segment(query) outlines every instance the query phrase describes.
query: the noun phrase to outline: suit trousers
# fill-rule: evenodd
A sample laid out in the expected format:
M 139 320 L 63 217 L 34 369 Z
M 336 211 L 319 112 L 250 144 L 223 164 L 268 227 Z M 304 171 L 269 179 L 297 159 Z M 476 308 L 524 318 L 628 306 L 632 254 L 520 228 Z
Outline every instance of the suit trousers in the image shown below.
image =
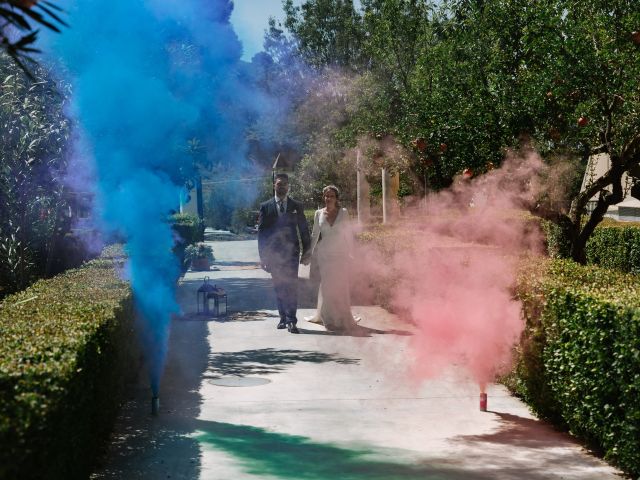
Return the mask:
M 275 292 L 277 300 L 278 309 L 281 321 L 297 324 L 297 297 L 298 275 L 298 267 L 299 263 L 297 257 L 294 260 L 288 261 L 272 268 L 271 273 Z

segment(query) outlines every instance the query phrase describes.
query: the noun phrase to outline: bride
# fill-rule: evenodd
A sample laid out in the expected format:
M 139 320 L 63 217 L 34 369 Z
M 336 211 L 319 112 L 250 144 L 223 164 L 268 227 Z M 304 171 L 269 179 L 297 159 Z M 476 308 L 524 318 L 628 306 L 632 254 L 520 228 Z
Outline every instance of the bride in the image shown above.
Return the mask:
M 310 251 L 312 256 L 316 256 L 320 272 L 321 281 L 316 316 L 305 320 L 322 324 L 330 331 L 353 331 L 358 328 L 350 307 L 349 270 L 353 241 L 353 233 L 346 208 L 341 208 L 339 202 L 339 189 L 332 184 L 323 188 L 323 197 L 325 204 L 325 208 L 319 209 L 315 212 Z

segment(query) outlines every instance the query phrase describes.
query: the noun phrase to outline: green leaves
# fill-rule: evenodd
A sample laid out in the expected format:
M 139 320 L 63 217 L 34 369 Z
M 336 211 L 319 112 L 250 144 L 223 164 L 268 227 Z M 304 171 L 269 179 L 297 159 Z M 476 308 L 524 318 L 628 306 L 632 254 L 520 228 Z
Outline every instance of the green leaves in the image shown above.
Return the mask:
M 112 419 L 122 386 L 124 365 L 131 369 L 131 354 L 133 308 L 130 288 L 117 273 L 122 256 L 121 249 L 109 248 L 101 259 L 87 263 L 85 267 L 35 284 L 23 292 L 5 298 L 0 307 L 0 440 L 0 478 L 70 478 L 87 476 L 90 463 Z
M 38 278 L 50 273 L 47 268 L 55 240 L 67 233 L 70 226 L 61 212 L 69 204 L 69 198 L 65 197 L 61 177 L 66 173 L 68 140 L 70 133 L 70 123 L 63 113 L 65 99 L 58 91 L 63 85 L 53 80 L 45 69 L 38 67 L 33 72 L 39 81 L 30 82 L 5 55 L 0 54 L 0 124 L 0 283 L 4 288 L 0 296 L 23 288 Z
M 56 32 L 60 32 L 59 26 L 68 26 L 60 15 L 61 9 L 51 2 L 34 0 L 0 0 L 0 19 L 4 23 L 0 28 L 0 49 L 7 53 L 29 78 L 35 79 L 30 69 L 25 66 L 23 60 L 35 63 L 27 54 L 40 52 L 31 46 L 36 42 L 38 32 L 28 20 Z M 18 31 L 26 33 L 14 40 L 8 32 L 7 25 Z
M 635 276 L 597 267 L 585 267 L 569 261 L 554 260 L 526 265 L 521 272 L 518 290 L 527 324 L 518 370 L 520 391 L 536 411 L 566 424 L 571 431 L 604 452 L 606 457 L 634 476 L 640 473 L 640 437 L 637 432 L 640 415 L 640 280 Z

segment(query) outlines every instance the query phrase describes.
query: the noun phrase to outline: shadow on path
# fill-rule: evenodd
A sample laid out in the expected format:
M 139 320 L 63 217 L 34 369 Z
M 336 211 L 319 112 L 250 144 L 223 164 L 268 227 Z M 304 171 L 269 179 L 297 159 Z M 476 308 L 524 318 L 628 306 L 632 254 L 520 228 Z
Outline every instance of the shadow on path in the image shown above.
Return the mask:
M 265 429 L 249 426 L 207 421 L 197 421 L 197 428 L 200 433 L 194 437 L 203 443 L 222 450 L 236 458 L 248 474 L 269 476 L 271 478 L 303 480 L 325 480 L 329 479 L 346 480 L 440 480 L 491 480 L 493 476 L 447 467 L 435 467 L 424 464 L 414 465 L 382 459 L 381 456 L 392 457 L 394 452 L 367 450 L 362 448 L 352 449 L 326 443 L 315 442 L 306 437 L 270 432 Z
M 550 425 L 542 421 L 533 419 L 525 418 L 515 415 L 504 413 L 489 411 L 488 413 L 494 414 L 500 418 L 500 428 L 496 431 L 488 434 L 480 435 L 470 435 L 457 437 L 456 441 L 462 441 L 468 443 L 487 443 L 515 445 L 519 445 L 529 448 L 543 449 L 551 447 L 567 447 L 576 444 L 568 438 L 567 435 L 557 431 L 550 433 Z
M 386 330 L 371 328 L 363 326 L 358 326 L 356 329 L 344 331 L 314 330 L 301 328 L 299 327 L 300 332 L 304 334 L 319 335 L 340 336 L 363 337 L 369 337 L 373 334 L 388 334 L 404 336 L 410 336 L 414 334 L 410 332 L 402 330 L 392 329 Z
M 478 446 L 494 444 L 490 449 L 500 452 L 503 446 L 517 446 L 521 455 L 535 457 L 537 466 L 535 472 L 528 468 L 519 467 L 513 459 L 499 455 L 491 454 L 491 460 L 502 474 L 510 474 L 510 478 L 545 479 L 545 472 L 565 472 L 574 474 L 569 478 L 579 478 L 579 473 L 603 467 L 601 463 L 595 457 L 585 456 L 580 450 L 575 448 L 577 441 L 565 433 L 556 430 L 550 432 L 554 427 L 544 421 L 526 418 L 511 414 L 489 411 L 500 418 L 499 427 L 495 432 L 481 435 L 465 435 L 456 437 L 451 441 L 465 449 L 472 447 L 466 456 L 469 461 L 481 463 L 488 460 L 489 456 L 480 454 Z M 557 452 L 565 448 L 563 455 Z M 531 468 L 532 462 L 524 462 Z
M 212 278 L 209 282 L 225 289 L 227 293 L 229 313 L 241 312 L 251 310 L 273 310 L 278 308 L 271 278 L 251 278 L 225 277 L 223 278 Z M 202 284 L 202 279 L 182 281 L 183 292 L 180 292 L 180 303 L 185 306 L 185 312 L 189 313 L 196 310 L 196 291 Z M 298 309 L 316 308 L 317 302 L 317 293 L 312 290 L 305 279 L 299 279 Z
M 212 265 L 212 267 L 227 267 L 231 266 L 242 267 L 253 267 L 256 269 L 260 269 L 260 263 L 256 262 L 238 261 L 215 261 Z
M 340 364 L 359 364 L 359 359 L 346 358 L 321 352 L 314 351 L 294 350 L 290 349 L 286 350 L 270 348 L 258 349 L 217 353 L 210 354 L 208 374 L 204 378 L 217 378 L 221 376 L 244 376 L 274 374 L 282 372 L 289 366 L 298 362 L 321 363 L 334 362 Z
M 167 362 L 160 389 L 160 415 L 155 417 L 151 415 L 151 392 L 146 371 L 140 372 L 138 382 L 131 388 L 127 402 L 123 405 L 112 434 L 110 446 L 91 479 L 125 479 L 129 480 L 165 478 L 198 479 L 201 472 L 201 447 L 198 441 L 189 436 L 194 430 L 194 423 L 200 413 L 202 398 L 198 392 L 202 377 L 206 371 L 209 348 L 207 341 L 207 324 L 203 322 L 172 322 L 171 341 Z M 179 477 L 174 474 L 180 472 Z

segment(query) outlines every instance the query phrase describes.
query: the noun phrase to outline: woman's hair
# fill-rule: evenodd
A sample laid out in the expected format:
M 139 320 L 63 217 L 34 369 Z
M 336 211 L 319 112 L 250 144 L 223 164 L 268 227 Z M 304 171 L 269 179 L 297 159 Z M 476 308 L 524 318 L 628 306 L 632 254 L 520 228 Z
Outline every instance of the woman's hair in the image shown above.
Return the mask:
M 328 191 L 332 191 L 335 193 L 336 199 L 336 206 L 338 209 L 341 208 L 340 199 L 339 189 L 334 185 L 327 185 L 322 189 L 323 197 Z
M 339 190 L 335 185 L 327 185 L 322 189 L 323 197 L 328 191 L 332 191 L 335 193 L 336 197 L 336 199 L 339 199 L 340 195 Z

